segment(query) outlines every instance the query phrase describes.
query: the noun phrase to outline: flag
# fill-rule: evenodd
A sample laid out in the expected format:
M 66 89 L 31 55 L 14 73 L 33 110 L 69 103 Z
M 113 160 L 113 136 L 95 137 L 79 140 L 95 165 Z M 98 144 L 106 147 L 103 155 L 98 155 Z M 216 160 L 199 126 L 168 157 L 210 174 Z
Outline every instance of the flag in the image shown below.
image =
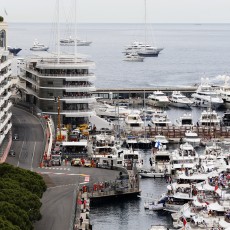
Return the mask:
M 5 14 L 8 15 L 7 11 L 6 10 L 5 8 L 4 10 Z
M 186 218 L 184 216 L 183 218 L 183 225 L 186 226 L 187 222 Z
M 155 144 L 155 148 L 158 148 L 158 150 L 161 145 L 160 141 L 157 141 Z
M 218 185 L 216 185 L 215 188 L 215 193 L 217 191 L 218 187 Z

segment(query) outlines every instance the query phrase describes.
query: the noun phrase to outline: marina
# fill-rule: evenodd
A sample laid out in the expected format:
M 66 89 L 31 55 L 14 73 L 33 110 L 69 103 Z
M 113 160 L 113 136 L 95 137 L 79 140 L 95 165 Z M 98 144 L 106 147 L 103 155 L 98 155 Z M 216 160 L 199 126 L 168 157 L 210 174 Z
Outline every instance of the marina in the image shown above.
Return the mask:
M 135 30 L 133 26 L 113 24 L 104 26 L 80 25 L 80 31 L 89 30 L 90 43 L 84 43 L 77 48 L 82 52 L 93 57 L 93 62 L 89 58 L 74 54 L 38 54 L 20 62 L 20 73 L 18 85 L 21 89 L 21 95 L 14 99 L 15 105 L 26 104 L 29 111 L 40 119 L 52 120 L 53 130 L 46 134 L 46 141 L 45 151 L 38 170 L 48 170 L 51 174 L 67 172 L 67 177 L 75 176 L 75 182 L 63 183 L 60 187 L 74 186 L 78 194 L 74 194 L 75 207 L 74 217 L 75 229 L 130 229 L 182 229 L 186 227 L 198 230 L 216 228 L 228 229 L 229 166 L 229 145 L 230 141 L 227 80 L 223 86 L 222 81 L 213 78 L 228 68 L 227 47 L 223 47 L 220 41 L 220 50 L 226 48 L 221 57 L 215 57 L 219 52 L 212 51 L 213 56 L 209 53 L 204 57 L 200 47 L 195 47 L 194 35 L 198 36 L 202 47 L 218 49 L 207 42 L 209 37 L 212 45 L 216 43 L 210 35 L 210 28 L 216 36 L 222 34 L 221 39 L 228 37 L 228 29 L 216 29 L 216 25 L 202 25 L 200 30 L 196 24 L 186 27 L 175 25 L 171 27 L 157 25 L 164 49 L 148 45 L 147 41 L 132 44 L 126 50 L 136 49 L 143 58 L 136 56 L 124 61 L 121 53 L 125 44 L 130 43 L 131 33 L 128 29 Z M 52 50 L 55 42 L 49 43 L 45 31 L 49 30 L 49 25 L 38 25 L 39 40 L 44 41 L 45 50 Z M 30 26 L 31 32 L 25 29 L 26 41 L 18 46 L 22 48 L 21 55 L 29 53 L 28 46 L 37 33 Z M 58 43 L 62 42 L 61 48 L 65 51 L 76 46 L 76 39 L 67 39 L 57 38 Z M 172 41 L 167 34 L 180 34 L 184 27 L 187 32 L 184 39 L 191 42 L 191 51 L 178 35 Z M 200 79 L 208 68 L 212 83 L 200 85 Z M 151 205 L 145 209 L 145 196 L 151 200 Z M 196 55 L 203 58 L 202 65 L 193 62 L 198 59 Z M 155 54 L 148 54 L 146 50 L 155 50 Z M 103 44 L 98 34 L 104 34 Z M 108 28 L 111 39 L 107 39 Z M 98 67 L 94 71 L 94 60 Z M 162 204 L 160 197 L 166 198 Z M 13 45 L 14 36 L 10 36 Z M 186 53 L 182 46 L 186 45 Z M 89 46 L 86 51 L 83 46 Z M 219 28 L 226 28 L 222 24 Z

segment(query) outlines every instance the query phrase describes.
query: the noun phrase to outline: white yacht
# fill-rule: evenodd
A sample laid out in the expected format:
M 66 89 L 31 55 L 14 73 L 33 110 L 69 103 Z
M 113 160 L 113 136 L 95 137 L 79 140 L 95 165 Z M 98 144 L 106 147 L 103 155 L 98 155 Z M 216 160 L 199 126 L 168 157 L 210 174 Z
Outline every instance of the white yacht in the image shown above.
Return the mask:
M 5 21 L 0 21 L 0 122 L 0 146 L 1 150 L 0 155 L 0 163 L 1 163 L 5 162 L 7 155 L 11 153 L 9 151 L 10 149 L 12 141 L 11 134 L 12 121 L 11 123 L 12 113 L 11 111 L 12 103 L 9 99 L 11 97 L 12 93 L 10 89 L 11 89 L 12 83 L 16 84 L 12 78 L 12 68 L 13 54 L 10 54 L 10 53 L 7 47 L 8 27 L 7 23 L 3 22 Z M 12 157 L 14 153 L 13 151 L 12 155 Z
M 170 105 L 177 107 L 184 108 L 190 108 L 193 103 L 193 102 L 179 91 L 173 91 L 171 96 L 169 97 Z
M 218 90 L 217 89 L 217 93 L 219 93 L 223 100 L 224 104 L 226 108 L 230 108 L 230 85 L 228 84 L 227 77 L 224 84 L 225 85 L 220 86 Z
M 35 39 L 33 46 L 29 49 L 32 51 L 46 51 L 50 48 L 47 46 L 44 46 L 46 45 L 40 43 L 36 40 Z
M 152 46 L 148 44 L 142 43 L 144 42 L 135 41 L 130 44 L 131 45 L 126 46 L 124 53 L 128 54 L 134 52 L 135 52 L 140 56 L 146 57 L 149 56 L 158 56 L 158 55 L 163 49 L 164 48 L 160 48 Z
M 127 131 L 139 131 L 144 130 L 144 122 L 141 118 L 139 113 L 131 113 L 127 115 L 124 120 L 124 129 Z
M 167 114 L 166 111 L 161 111 L 163 112 L 159 113 L 153 114 L 155 115 L 151 118 L 151 122 L 149 124 L 150 126 L 155 127 L 167 127 L 171 125 L 172 125 L 172 123 Z
M 194 148 L 191 144 L 187 143 L 180 145 L 179 149 L 174 150 L 172 153 L 171 161 L 172 167 L 172 174 L 176 175 L 178 171 L 179 171 L 183 168 L 184 169 L 191 169 L 195 167 L 198 162 L 198 155 Z
M 209 79 L 207 78 L 203 79 L 202 77 L 201 82 L 201 83 L 196 92 L 191 95 L 193 99 L 195 105 L 199 107 L 206 107 L 216 109 L 223 105 L 223 100 L 219 94 L 213 89 L 209 82 Z
M 124 118 L 133 111 L 129 109 L 128 110 L 127 106 L 116 106 L 108 104 L 104 102 L 105 103 L 97 103 L 95 106 L 95 110 L 97 115 L 101 117 L 109 118 L 113 119 Z
M 158 107 L 166 107 L 168 106 L 170 102 L 167 96 L 161 91 L 155 91 L 150 95 L 148 97 L 147 103 L 150 105 Z
M 221 119 L 215 110 L 207 109 L 209 110 L 204 110 L 201 114 L 199 121 L 199 125 L 206 126 L 220 126 L 221 120 Z
M 188 130 L 185 134 L 185 138 L 184 136 L 183 141 L 188 143 L 192 145 L 194 148 L 200 146 L 201 138 L 199 138 L 197 133 L 192 131 L 191 129 L 189 132 Z
M 171 173 L 171 154 L 168 150 L 167 151 L 165 146 L 161 146 L 157 151 L 153 153 L 152 161 L 153 163 L 152 167 L 156 172 L 160 172 L 165 174 L 166 175 L 172 174 Z
M 128 53 L 130 54 L 125 54 L 123 61 L 124 59 L 124 61 L 135 62 L 143 62 L 144 61 L 144 57 L 139 56 L 137 53 Z
M 83 40 L 78 38 L 74 39 L 70 36 L 69 38 L 64 39 L 60 39 L 60 45 L 63 46 L 73 46 L 75 45 L 75 41 L 77 42 L 77 46 L 88 46 L 93 42 L 91 41 Z
M 187 114 L 182 114 L 184 115 L 180 116 L 179 120 L 177 120 L 178 126 L 191 127 L 194 125 L 192 117 L 192 114 L 186 113 Z

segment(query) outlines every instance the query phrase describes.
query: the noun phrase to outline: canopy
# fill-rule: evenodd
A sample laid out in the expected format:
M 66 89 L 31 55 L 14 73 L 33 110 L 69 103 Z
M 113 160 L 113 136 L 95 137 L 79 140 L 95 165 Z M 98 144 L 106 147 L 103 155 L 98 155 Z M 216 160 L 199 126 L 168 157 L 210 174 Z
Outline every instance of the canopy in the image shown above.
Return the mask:
M 83 141 L 75 142 L 62 142 L 62 145 L 65 146 L 87 146 L 87 140 Z

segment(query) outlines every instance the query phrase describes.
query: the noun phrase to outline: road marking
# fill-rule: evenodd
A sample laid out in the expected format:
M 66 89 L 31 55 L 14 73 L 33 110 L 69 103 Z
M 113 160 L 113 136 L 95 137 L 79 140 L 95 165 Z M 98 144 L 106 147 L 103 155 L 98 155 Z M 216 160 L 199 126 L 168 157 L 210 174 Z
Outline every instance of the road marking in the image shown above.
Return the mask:
M 23 143 L 20 151 L 18 160 L 17 167 L 19 167 L 19 163 L 22 151 L 25 141 L 23 139 Z
M 36 143 L 38 142 L 35 142 L 33 151 L 32 155 L 31 164 L 31 172 L 33 168 L 32 164 L 33 166 L 34 153 L 35 153 Z
M 39 167 L 37 168 L 42 169 L 55 170 L 63 170 L 70 171 L 70 168 L 63 168 L 55 167 L 57 168 L 53 167 Z
M 90 175 L 82 174 L 68 173 L 63 172 L 61 173 L 56 172 L 52 172 L 48 171 L 50 172 L 38 172 L 36 173 L 43 174 L 47 174 L 62 175 L 77 176 L 81 176 L 86 177 L 84 176 L 88 176 Z

